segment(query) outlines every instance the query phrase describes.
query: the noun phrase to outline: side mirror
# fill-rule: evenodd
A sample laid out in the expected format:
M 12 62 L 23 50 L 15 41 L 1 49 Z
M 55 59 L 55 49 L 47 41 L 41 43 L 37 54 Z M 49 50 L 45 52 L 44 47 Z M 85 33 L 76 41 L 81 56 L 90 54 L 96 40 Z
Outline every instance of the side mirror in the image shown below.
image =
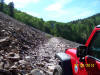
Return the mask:
M 80 45 L 82 46 L 77 47 L 77 57 L 80 57 L 81 58 L 86 56 L 87 54 L 87 47 L 84 45 Z

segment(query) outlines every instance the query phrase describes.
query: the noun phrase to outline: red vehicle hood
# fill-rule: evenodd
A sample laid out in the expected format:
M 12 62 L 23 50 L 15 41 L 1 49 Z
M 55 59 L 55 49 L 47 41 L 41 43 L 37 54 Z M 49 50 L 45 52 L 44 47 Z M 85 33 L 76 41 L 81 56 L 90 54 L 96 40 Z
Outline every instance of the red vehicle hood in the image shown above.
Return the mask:
M 76 52 L 77 50 L 77 48 L 70 48 L 66 50 L 65 53 L 72 57 L 77 58 Z

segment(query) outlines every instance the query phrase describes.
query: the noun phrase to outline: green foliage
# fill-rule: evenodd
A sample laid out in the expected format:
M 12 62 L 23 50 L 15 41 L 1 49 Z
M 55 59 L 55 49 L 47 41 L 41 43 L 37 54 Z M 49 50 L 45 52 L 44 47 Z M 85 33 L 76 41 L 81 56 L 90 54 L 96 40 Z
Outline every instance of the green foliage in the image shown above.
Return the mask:
M 100 24 L 100 13 L 99 13 L 88 18 L 82 19 L 81 19 L 67 23 L 63 23 L 54 21 L 45 21 L 41 18 L 34 17 L 24 12 L 22 12 L 14 8 L 14 10 L 13 7 L 15 5 L 11 4 L 10 3 L 10 7 L 11 5 L 12 7 L 9 12 L 9 5 L 5 5 L 7 4 L 4 4 L 4 13 L 5 13 L 11 16 L 11 12 L 12 13 L 14 14 L 14 18 L 24 23 L 40 30 L 53 35 L 55 36 L 62 37 L 66 39 L 80 43 L 85 43 L 93 29 L 96 25 Z M 13 9 L 13 11 L 11 10 Z
M 82 19 L 81 19 L 67 23 L 63 24 L 65 23 L 56 23 L 54 26 L 54 35 L 56 36 L 60 36 L 72 41 L 73 41 L 84 44 L 90 35 L 90 34 L 94 28 L 95 26 L 100 24 L 100 14 L 96 14 L 98 15 L 94 15 L 88 18 Z
M 9 15 L 9 9 L 8 5 L 5 5 L 4 3 L 4 7 L 3 12 L 8 15 Z

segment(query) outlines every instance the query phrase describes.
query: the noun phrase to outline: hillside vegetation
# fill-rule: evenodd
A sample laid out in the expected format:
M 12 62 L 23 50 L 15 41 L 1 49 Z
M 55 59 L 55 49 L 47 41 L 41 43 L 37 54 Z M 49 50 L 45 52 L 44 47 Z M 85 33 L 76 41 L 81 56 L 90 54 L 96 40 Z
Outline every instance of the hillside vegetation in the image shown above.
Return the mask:
M 100 13 L 94 15 L 90 17 L 84 19 L 80 19 L 75 21 L 73 21 L 66 23 L 59 22 L 53 21 L 45 21 L 41 18 L 38 18 L 30 15 L 24 12 L 22 12 L 14 8 L 13 11 L 13 15 L 14 13 L 13 17 L 18 20 L 26 24 L 34 27 L 40 30 L 53 35 L 56 36 L 62 37 L 66 39 L 80 43 L 85 43 L 85 42 L 88 38 L 92 30 L 96 25 L 100 24 Z M 10 9 L 9 10 L 9 5 L 4 4 L 3 12 L 11 16 Z

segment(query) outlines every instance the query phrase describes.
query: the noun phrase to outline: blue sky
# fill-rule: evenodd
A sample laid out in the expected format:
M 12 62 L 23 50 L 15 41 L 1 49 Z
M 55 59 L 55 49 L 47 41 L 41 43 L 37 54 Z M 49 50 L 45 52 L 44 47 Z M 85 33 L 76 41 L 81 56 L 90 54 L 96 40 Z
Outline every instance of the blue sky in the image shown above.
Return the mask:
M 97 13 L 100 13 L 100 0 L 5 0 L 5 1 L 7 4 L 12 1 L 13 1 L 15 5 L 15 9 L 16 7 L 17 9 L 27 13 L 34 16 L 39 18 L 43 18 L 46 21 L 52 20 L 60 22 L 69 22 L 74 20 L 81 19 L 91 16 Z

